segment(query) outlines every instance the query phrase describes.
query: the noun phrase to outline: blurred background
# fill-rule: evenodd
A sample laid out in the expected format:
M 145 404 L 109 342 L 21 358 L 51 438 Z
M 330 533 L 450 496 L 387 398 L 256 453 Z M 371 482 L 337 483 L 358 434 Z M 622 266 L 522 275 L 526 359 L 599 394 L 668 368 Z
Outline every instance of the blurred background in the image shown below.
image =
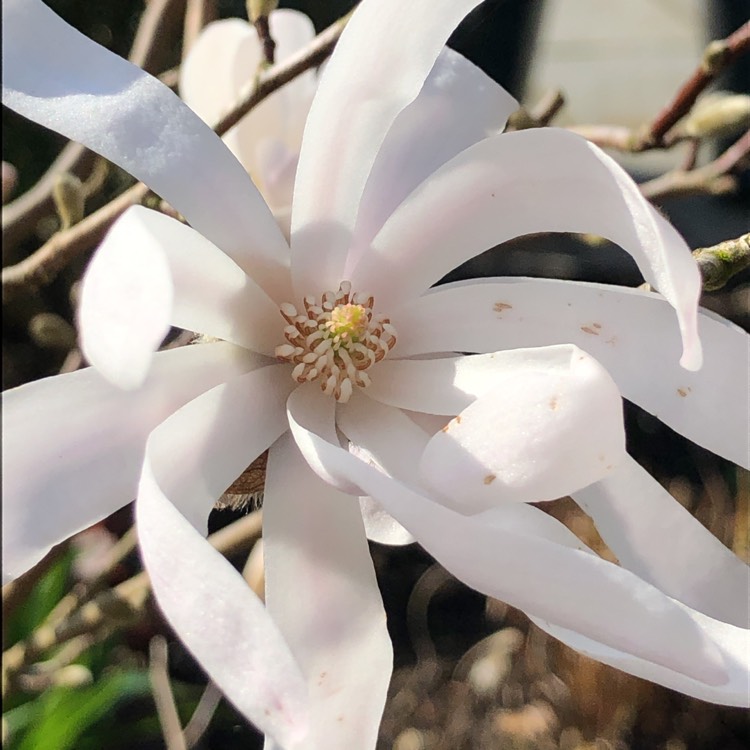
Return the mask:
M 522 613 L 467 589 L 417 547 L 391 548 L 371 545 L 395 648 L 396 667 L 381 731 L 379 750 L 743 750 L 750 745 L 747 712 L 702 703 L 596 664 L 558 644 L 531 625 Z M 131 530 L 132 510 L 127 508 L 54 551 L 35 571 L 3 591 L 4 658 L 23 663 L 4 686 L 3 745 L 21 750 L 165 748 L 149 677 L 166 642 L 166 671 L 190 748 L 225 750 L 262 748 L 262 738 L 208 688 L 205 676 L 135 581 L 141 569 Z M 449 44 L 475 62 L 531 109 L 551 91 L 561 91 L 566 101 L 552 123 L 563 126 L 615 124 L 635 129 L 654 118 L 695 68 L 709 39 L 724 37 L 750 18 L 750 2 L 739 0 L 486 0 L 452 36 Z M 648 414 L 628 405 L 626 414 L 630 452 L 728 546 L 748 561 L 750 486 L 748 475 L 676 435 Z M 61 172 L 70 169 L 88 186 L 85 213 L 93 212 L 134 182 L 127 174 L 85 155 L 61 163 L 65 140 L 3 109 L 2 158 L 18 172 L 3 209 L 3 267 L 25 258 L 60 229 L 60 217 L 49 199 L 30 211 L 28 198 L 54 161 Z M 52 284 L 3 297 L 3 388 L 82 366 L 73 323 L 78 280 L 89 255 L 73 260 Z M 635 286 L 643 282 L 634 264 L 619 247 L 592 238 L 548 234 L 522 238 L 491 250 L 451 274 L 450 279 L 486 275 L 524 275 L 580 279 Z M 750 228 L 747 171 L 734 194 L 677 196 L 657 202 L 694 249 L 736 237 Z M 129 55 L 146 4 L 136 0 L 48 0 L 47 4 L 84 33 L 123 56 Z M 68 627 L 78 604 L 114 589 L 124 593 L 124 604 L 105 610 L 99 627 L 79 632 L 59 645 L 23 655 L 19 647 L 41 629 Z M 176 2 L 143 66 L 158 75 L 180 63 L 185 3 Z M 638 154 L 612 152 L 641 183 L 683 164 L 692 145 Z M 703 302 L 747 328 L 750 323 L 750 280 L 746 271 Z M 568 499 L 543 504 L 605 557 L 609 555 L 588 518 Z M 321 31 L 355 4 L 347 0 L 300 0 L 279 5 L 302 10 Z M 230 548 L 230 559 L 257 581 L 257 527 L 250 525 L 245 536 Z M 750 94 L 750 55 L 732 65 L 716 87 Z M 214 17 L 245 16 L 244 0 L 206 2 Z M 210 522 L 212 533 L 257 510 L 214 510 Z M 700 145 L 698 164 L 707 162 L 730 143 L 719 139 Z

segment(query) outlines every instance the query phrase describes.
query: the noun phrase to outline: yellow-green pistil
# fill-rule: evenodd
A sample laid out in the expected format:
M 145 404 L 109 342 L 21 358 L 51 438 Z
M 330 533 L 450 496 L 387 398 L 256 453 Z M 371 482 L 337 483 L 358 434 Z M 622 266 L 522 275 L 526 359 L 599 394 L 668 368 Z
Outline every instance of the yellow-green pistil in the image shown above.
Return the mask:
M 279 310 L 288 324 L 283 331 L 288 343 L 278 346 L 274 352 L 278 359 L 296 364 L 291 375 L 299 383 L 319 380 L 323 392 L 341 402 L 349 401 L 355 385 L 364 388 L 370 384 L 370 377 L 365 371 L 384 358 L 396 343 L 396 333 L 387 317 L 373 315 L 374 297 L 351 294 L 351 284 L 345 281 L 341 283 L 338 292 L 325 292 L 319 301 L 312 297 L 304 298 L 304 314 L 299 313 L 293 305 L 285 302 Z

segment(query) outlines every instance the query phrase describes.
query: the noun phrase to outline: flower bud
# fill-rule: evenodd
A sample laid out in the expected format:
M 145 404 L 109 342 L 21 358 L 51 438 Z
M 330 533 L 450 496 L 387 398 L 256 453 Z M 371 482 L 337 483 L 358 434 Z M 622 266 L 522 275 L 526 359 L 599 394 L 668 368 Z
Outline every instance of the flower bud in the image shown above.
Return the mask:
M 750 126 L 750 95 L 724 92 L 717 92 L 706 96 L 699 100 L 683 122 L 682 129 L 685 135 L 702 138 L 724 136 L 733 134 Z

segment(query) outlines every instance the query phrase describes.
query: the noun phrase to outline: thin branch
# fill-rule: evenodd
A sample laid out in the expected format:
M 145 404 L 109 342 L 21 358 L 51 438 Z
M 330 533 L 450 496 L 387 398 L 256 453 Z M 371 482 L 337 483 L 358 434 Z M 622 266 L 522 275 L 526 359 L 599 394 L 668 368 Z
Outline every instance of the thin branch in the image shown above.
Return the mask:
M 28 286 L 49 284 L 68 263 L 102 240 L 112 223 L 129 207 L 142 202 L 149 193 L 148 187 L 142 183 L 138 183 L 112 201 L 90 215 L 70 229 L 56 234 L 39 249 L 23 261 L 2 270 L 3 303 L 6 301 L 6 293 Z M 274 66 L 260 75 L 252 88 L 240 101 L 213 129 L 219 135 L 223 135 L 251 110 L 272 93 L 305 71 L 320 64 L 332 51 L 350 16 L 351 12 L 337 21 L 312 40 L 308 46 L 284 62 Z
M 185 743 L 188 750 L 197 744 L 205 732 L 222 698 L 222 694 L 213 682 L 209 682 L 205 689 L 193 714 L 184 730 Z
M 689 112 L 698 97 L 717 76 L 740 56 L 750 51 L 750 20 L 723 40 L 712 41 L 706 48 L 699 66 L 679 90 L 672 100 L 658 115 L 643 135 L 642 143 L 645 148 L 650 144 L 658 144 L 662 142 L 670 129 L 685 115 Z
M 184 21 L 183 32 L 182 61 L 184 61 L 187 55 L 204 27 L 217 18 L 216 4 L 215 0 L 187 0 L 187 4 Z
M 689 171 L 675 170 L 643 183 L 639 186 L 643 195 L 650 200 L 701 193 L 715 194 L 723 194 L 734 191 L 737 186 L 737 178 L 733 174 L 750 154 L 750 129 L 743 136 L 717 158 L 703 167 Z
M 53 212 L 52 190 L 56 179 L 62 173 L 68 172 L 84 180 L 94 165 L 96 154 L 78 143 L 69 141 L 42 177 L 30 190 L 2 208 L 3 259 L 8 258 L 18 245 L 32 235 L 39 220 L 46 215 Z M 174 15 L 186 0 L 152 0 L 147 6 L 140 19 L 128 60 L 150 73 L 157 74 L 156 65 L 159 61 L 156 49 L 167 41 Z
M 637 129 L 616 125 L 587 125 L 571 126 L 567 128 L 602 148 L 608 148 L 630 153 L 636 153 L 653 149 L 668 149 L 686 140 L 692 140 L 692 136 L 673 128 L 681 118 L 688 114 L 699 96 L 716 76 L 743 54 L 750 52 L 750 22 L 748 22 L 724 40 L 711 42 L 704 52 L 701 63 L 691 76 L 680 88 L 668 105 L 664 107 L 651 124 Z
M 158 635 L 151 639 L 149 649 L 149 676 L 157 712 L 167 750 L 187 750 L 185 739 L 171 686 L 168 669 L 168 649 L 166 641 L 162 636 Z

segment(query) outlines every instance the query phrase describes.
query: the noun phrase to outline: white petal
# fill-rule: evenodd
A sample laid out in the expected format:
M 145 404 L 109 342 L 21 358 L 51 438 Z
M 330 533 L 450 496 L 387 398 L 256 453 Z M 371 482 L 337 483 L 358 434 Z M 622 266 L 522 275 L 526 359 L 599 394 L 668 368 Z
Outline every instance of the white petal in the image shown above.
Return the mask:
M 413 543 L 415 539 L 410 533 L 389 514 L 385 511 L 381 504 L 369 496 L 359 497 L 361 512 L 367 537 L 371 541 L 381 544 L 392 546 L 402 546 Z
M 620 393 L 606 371 L 592 358 L 576 347 L 563 346 L 538 350 L 526 350 L 525 359 L 497 372 L 492 386 L 431 439 L 421 459 L 420 468 L 425 481 L 442 497 L 446 505 L 464 513 L 475 513 L 506 501 L 534 502 L 558 498 L 609 475 L 625 456 L 625 437 Z
M 307 429 L 324 436 L 332 443 L 338 443 L 335 419 L 336 413 L 336 403 L 333 398 L 322 394 L 317 383 L 307 383 L 295 389 L 291 395 L 287 404 L 287 414 L 290 420 L 290 426 L 300 420 Z M 315 450 L 310 446 L 305 444 L 305 433 L 300 433 L 298 444 L 311 469 L 325 482 L 345 493 L 359 495 L 356 486 L 346 482 L 342 482 L 328 472 L 324 464 L 317 460 Z
M 295 290 L 299 296 L 338 287 L 362 194 L 373 163 L 389 129 L 400 112 L 416 97 L 446 40 L 460 21 L 480 0 L 413 0 L 407 4 L 399 0 L 364 0 L 350 20 L 323 75 L 307 121 L 295 188 L 295 204 L 292 220 L 293 267 Z
M 288 247 L 269 210 L 241 166 L 218 138 L 175 94 L 153 77 L 75 31 L 38 0 L 8 0 L 3 3 L 3 103 L 19 113 L 90 148 L 145 182 L 187 218 L 191 225 L 228 254 L 272 296 L 287 298 Z
M 515 100 L 480 69 L 456 52 L 447 47 L 442 50 L 416 99 L 400 113 L 391 127 L 376 158 L 361 200 L 351 249 L 348 254 L 344 279 L 354 266 L 391 213 L 420 183 L 451 158 L 472 144 L 502 130 L 508 117 L 518 106 Z
M 262 60 L 262 51 L 255 28 L 242 19 L 232 18 L 210 23 L 201 33 L 181 67 L 180 78 L 180 93 L 192 109 L 210 125 L 215 124 L 239 98 L 251 83 Z M 257 149 L 264 138 L 277 138 L 297 155 L 299 151 L 304 123 L 315 88 L 315 72 L 307 71 L 259 104 L 223 137 L 225 142 L 256 180 L 261 173 Z M 314 29 L 308 17 L 296 11 L 283 9 L 275 11 L 270 15 L 270 31 L 276 43 L 276 58 L 280 63 L 305 46 L 314 37 Z M 262 180 L 260 186 L 266 198 L 268 185 Z M 291 188 L 287 196 L 286 205 L 291 204 Z
M 631 400 L 691 440 L 747 468 L 750 464 L 748 364 L 750 337 L 738 327 L 705 310 L 699 313 L 699 332 L 706 352 L 703 369 L 691 373 L 678 366 L 681 346 L 673 311 L 660 295 L 625 288 L 579 282 L 523 279 L 460 282 L 438 288 L 391 317 L 400 337 L 393 353 L 402 356 L 445 351 L 490 352 L 497 349 L 572 343 L 590 353 L 608 370 L 625 398 Z
M 296 385 L 289 375 L 289 366 L 273 365 L 260 368 L 221 384 L 185 405 L 166 420 L 148 437 L 147 456 L 155 480 L 163 492 L 201 533 L 206 533 L 206 519 L 215 502 L 248 465 L 287 429 L 284 406 L 289 393 Z
M 349 277 L 354 287 L 374 294 L 380 308 L 393 316 L 396 306 L 419 295 L 460 263 L 506 240 L 523 234 L 546 231 L 594 233 L 615 241 L 633 256 L 647 281 L 660 290 L 676 311 L 683 336 L 683 367 L 700 368 L 700 344 L 695 331 L 695 310 L 701 290 L 700 274 L 685 242 L 641 195 L 635 182 L 611 159 L 583 138 L 562 130 L 547 128 L 504 134 L 480 141 L 457 156 L 414 191 L 391 217 L 373 242 L 373 252 L 368 253 Z
M 702 616 L 693 610 L 690 615 L 719 648 L 728 674 L 727 680 L 715 686 L 690 677 L 661 665 L 615 649 L 575 632 L 534 616 L 530 614 L 531 619 L 541 628 L 570 647 L 592 658 L 626 672 L 702 700 L 729 706 L 750 707 L 750 658 L 750 630 L 737 627 Z
M 750 568 L 728 549 L 632 459 L 628 458 L 613 474 L 600 482 L 575 493 L 573 497 L 593 519 L 600 534 L 622 565 L 671 596 L 707 615 L 741 627 L 749 626 L 747 594 L 750 589 Z
M 230 564 L 205 541 L 206 520 L 215 501 L 239 474 L 287 429 L 283 405 L 293 384 L 286 366 L 278 365 L 256 370 L 219 385 L 178 410 L 149 435 L 146 456 L 135 508 L 141 550 L 158 604 L 173 628 L 228 699 L 252 722 L 286 746 L 298 748 L 308 725 L 307 690 L 300 670 L 281 635 L 260 601 Z
M 137 387 L 146 375 L 152 354 L 172 325 L 211 335 L 272 357 L 280 337 L 283 321 L 275 304 L 233 261 L 193 229 L 163 214 L 136 205 L 127 211 L 113 226 L 91 261 L 83 280 L 79 318 L 83 351 L 89 361 L 111 381 L 124 388 Z
M 258 367 L 261 359 L 225 342 L 185 347 L 156 354 L 148 379 L 139 390 L 126 392 L 109 384 L 92 368 L 33 382 L 3 393 L 3 427 L 6 437 L 3 449 L 3 576 L 15 578 L 36 563 L 53 545 L 109 515 L 135 498 L 147 434 L 172 412 L 202 392 L 231 377 Z
M 307 466 L 290 435 L 283 436 L 271 449 L 267 466 L 263 526 L 267 609 L 281 630 L 307 679 L 312 723 L 307 746 L 337 750 L 374 749 L 392 666 L 392 653 L 385 616 L 357 502 L 322 482 Z
M 302 748 L 309 722 L 306 684 L 299 668 L 281 634 L 260 600 L 230 563 L 209 544 L 164 495 L 147 461 L 141 480 L 136 515 L 141 551 L 158 603 L 171 625 L 211 678 L 235 707 L 261 730 L 273 736 L 286 748 Z M 185 466 L 174 466 L 172 472 L 190 473 Z
M 376 499 L 415 535 L 418 541 L 445 567 L 473 588 L 623 651 L 685 675 L 712 687 L 725 684 L 729 674 L 711 629 L 699 626 L 691 612 L 629 572 L 592 554 L 563 530 L 551 531 L 550 519 L 539 509 L 523 504 L 511 504 L 474 516 L 463 516 L 437 504 L 418 492 L 361 461 L 292 420 L 294 438 L 343 481 L 349 481 Z M 382 462 L 390 473 L 388 460 Z

